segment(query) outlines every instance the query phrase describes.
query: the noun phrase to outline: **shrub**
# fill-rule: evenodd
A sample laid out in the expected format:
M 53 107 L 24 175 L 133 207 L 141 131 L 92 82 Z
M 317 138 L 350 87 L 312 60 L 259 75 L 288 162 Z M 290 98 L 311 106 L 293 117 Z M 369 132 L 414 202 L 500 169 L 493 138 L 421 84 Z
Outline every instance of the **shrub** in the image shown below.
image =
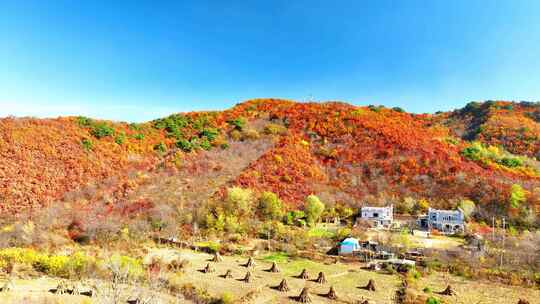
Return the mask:
M 288 225 L 302 225 L 306 223 L 302 220 L 305 218 L 305 213 L 302 211 L 298 210 L 294 210 L 287 213 L 286 221 Z
M 227 121 L 227 123 L 234 127 L 237 130 L 241 131 L 245 127 L 246 121 L 243 117 L 238 117 L 238 118 L 230 120 Z
M 282 125 L 278 124 L 270 123 L 269 124 L 265 126 L 264 131 L 265 134 L 272 135 L 286 135 L 288 131 L 286 127 Z
M 429 287 L 425 287 L 423 290 L 423 292 L 427 293 L 431 293 L 432 291 L 433 290 Z
M 38 252 L 32 249 L 16 248 L 10 248 L 6 249 L 0 250 L 0 261 L 7 264 L 20 264 L 32 266 L 37 271 L 39 271 L 48 275 L 61 277 L 80 276 L 86 272 L 86 271 L 95 261 L 84 253 L 77 252 L 69 256 L 61 255 L 50 255 Z
M 115 143 L 119 145 L 122 145 L 125 141 L 126 137 L 125 133 L 122 133 L 118 134 L 115 138 Z
M 90 118 L 82 116 L 78 116 L 80 117 L 77 117 L 77 121 L 80 126 L 87 127 L 91 126 L 93 124 L 93 120 Z
M 125 272 L 129 278 L 136 278 L 140 277 L 143 273 L 142 260 L 123 255 L 116 254 L 109 258 L 107 262 L 107 267 L 113 271 Z
M 209 140 L 205 137 L 202 137 L 198 142 L 199 147 L 205 150 L 211 150 L 212 146 Z
M 104 123 L 99 123 L 101 124 L 94 125 L 91 131 L 91 134 L 98 139 L 102 139 L 101 138 L 110 136 L 114 134 L 114 129 L 106 124 Z
M 93 144 L 91 140 L 85 138 L 83 139 L 82 139 L 81 143 L 83 147 L 86 151 L 89 151 L 93 149 Z
M 239 131 L 235 129 L 236 130 L 234 130 L 230 132 L 230 136 L 233 140 L 238 141 L 242 139 L 242 133 Z
M 139 131 L 142 129 L 142 125 L 137 123 L 130 123 L 128 126 L 130 130 Z
M 181 139 L 177 141 L 175 145 L 182 150 L 186 152 L 191 152 L 193 149 L 194 148 L 191 142 L 185 139 Z
M 229 292 L 224 292 L 218 302 L 220 304 L 231 304 L 235 303 L 235 299 L 234 295 Z
M 406 112 L 403 110 L 405 109 L 403 109 L 400 107 L 394 107 L 391 109 L 397 112 L 402 113 Z
M 199 135 L 201 137 L 205 137 L 210 141 L 214 141 L 219 134 L 219 132 L 217 129 L 213 128 L 207 128 L 200 132 Z
M 145 137 L 145 135 L 141 133 L 137 133 L 139 134 L 135 134 L 133 137 L 138 140 L 143 140 Z
M 440 300 L 436 299 L 438 298 L 431 297 L 427 299 L 426 304 L 439 304 L 441 303 Z
M 505 157 L 501 159 L 500 163 L 505 166 L 511 168 L 513 168 L 523 166 L 523 162 L 521 159 L 512 157 Z
M 159 152 L 161 153 L 165 153 L 167 149 L 167 147 L 163 142 L 159 142 L 161 143 L 155 145 L 154 148 L 154 150 Z
M 477 145 L 473 145 L 466 148 L 460 153 L 466 158 L 473 161 L 479 161 L 480 159 L 480 155 L 481 149 Z
M 260 138 L 259 132 L 254 129 L 247 129 L 242 132 L 242 139 L 255 140 Z

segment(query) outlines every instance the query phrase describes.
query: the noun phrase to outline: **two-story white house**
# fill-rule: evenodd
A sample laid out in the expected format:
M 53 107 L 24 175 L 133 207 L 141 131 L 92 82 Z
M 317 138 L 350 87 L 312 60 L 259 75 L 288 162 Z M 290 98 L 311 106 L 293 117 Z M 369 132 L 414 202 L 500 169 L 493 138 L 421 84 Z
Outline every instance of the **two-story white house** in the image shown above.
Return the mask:
M 367 221 L 371 223 L 377 227 L 390 227 L 393 222 L 393 205 L 385 207 L 373 207 L 367 206 L 361 207 L 360 216 L 361 220 Z
M 441 210 L 429 208 L 426 216 L 419 219 L 419 223 L 422 228 L 430 229 L 435 229 L 440 231 L 444 233 L 455 233 L 464 232 L 465 224 L 464 215 L 461 209 L 453 210 Z

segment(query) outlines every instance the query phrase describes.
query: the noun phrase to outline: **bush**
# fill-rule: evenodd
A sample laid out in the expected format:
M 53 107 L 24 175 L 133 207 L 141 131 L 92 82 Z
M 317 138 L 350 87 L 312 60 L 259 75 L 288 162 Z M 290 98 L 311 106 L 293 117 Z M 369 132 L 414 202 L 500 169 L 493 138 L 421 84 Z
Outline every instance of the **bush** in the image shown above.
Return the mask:
M 242 138 L 244 139 L 251 140 L 255 140 L 260 138 L 259 132 L 254 129 L 247 129 L 242 132 Z
M 81 143 L 83 147 L 86 151 L 89 151 L 93 149 L 93 144 L 91 140 L 85 138 L 83 139 L 82 139 Z
M 237 118 L 232 120 L 228 120 L 227 123 L 234 127 L 237 130 L 241 131 L 245 127 L 246 121 L 243 117 L 239 117 Z
M 501 159 L 500 163 L 505 166 L 511 168 L 519 167 L 523 166 L 523 162 L 522 160 L 518 158 L 508 157 L 503 157 L 505 158 Z
M 154 148 L 154 150 L 159 152 L 161 153 L 165 153 L 167 149 L 167 147 L 163 142 L 159 142 L 161 143 L 155 145 Z
M 207 128 L 200 132 L 199 135 L 201 137 L 205 137 L 210 141 L 214 141 L 219 134 L 219 132 L 217 129 L 213 128 Z
M 122 133 L 118 134 L 115 138 L 115 143 L 119 145 L 122 145 L 125 141 L 126 137 L 125 133 Z
M 93 120 L 90 118 L 82 116 L 78 116 L 80 117 L 77 117 L 77 121 L 80 126 L 84 127 L 88 127 L 92 125 L 93 124 Z
M 128 126 L 130 130 L 139 131 L 142 129 L 142 125 L 137 123 L 130 123 Z
M 306 223 L 302 220 L 305 218 L 305 213 L 302 211 L 298 210 L 294 210 L 287 213 L 286 221 L 287 225 L 299 225 L 301 226 Z
M 211 150 L 212 146 L 209 140 L 205 137 L 202 137 L 198 142 L 199 147 L 205 150 Z
M 441 304 L 440 300 L 436 299 L 438 298 L 431 297 L 427 299 L 426 304 Z
M 145 137 L 145 135 L 141 133 L 137 133 L 139 134 L 136 134 L 132 137 L 138 140 L 143 140 Z
M 91 131 L 91 134 L 98 139 L 102 139 L 101 138 L 110 136 L 114 134 L 114 129 L 104 123 L 99 123 L 101 124 L 94 125 Z
M 266 125 L 264 129 L 264 133 L 270 135 L 286 135 L 288 131 L 288 130 L 285 126 L 278 124 L 271 123 L 267 125 Z
M 186 152 L 191 152 L 193 149 L 194 148 L 191 142 L 185 139 L 181 139 L 177 141 L 175 145 L 182 150 Z
M 14 248 L 0 250 L 0 261 L 3 264 L 20 264 L 32 266 L 35 270 L 52 276 L 63 277 L 80 276 L 84 274 L 91 265 L 95 264 L 95 262 L 92 258 L 81 252 L 77 252 L 69 256 L 61 255 L 50 255 L 38 252 L 32 249 Z
M 235 303 L 235 299 L 233 295 L 229 292 L 224 292 L 218 302 L 220 304 L 231 304 Z
M 127 276 L 131 278 L 137 278 L 143 276 L 142 260 L 123 255 L 115 254 L 107 262 L 107 267 L 113 271 L 118 271 L 127 273 Z

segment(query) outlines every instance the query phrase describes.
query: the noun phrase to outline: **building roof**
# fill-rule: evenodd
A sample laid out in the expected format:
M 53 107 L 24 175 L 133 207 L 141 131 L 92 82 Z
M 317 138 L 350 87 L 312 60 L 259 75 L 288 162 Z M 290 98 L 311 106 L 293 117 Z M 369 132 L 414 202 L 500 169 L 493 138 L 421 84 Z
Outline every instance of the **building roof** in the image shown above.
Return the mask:
M 342 245 L 354 245 L 358 246 L 359 245 L 359 241 L 357 239 L 353 238 L 349 237 L 351 238 L 347 238 L 340 243 Z
M 392 206 L 377 207 L 371 206 L 362 206 L 361 209 L 364 210 L 368 211 L 369 210 L 386 210 L 394 207 Z
M 460 214 L 463 212 L 459 209 L 455 210 L 449 210 L 435 209 L 429 208 L 428 211 L 428 213 L 438 213 L 455 214 Z

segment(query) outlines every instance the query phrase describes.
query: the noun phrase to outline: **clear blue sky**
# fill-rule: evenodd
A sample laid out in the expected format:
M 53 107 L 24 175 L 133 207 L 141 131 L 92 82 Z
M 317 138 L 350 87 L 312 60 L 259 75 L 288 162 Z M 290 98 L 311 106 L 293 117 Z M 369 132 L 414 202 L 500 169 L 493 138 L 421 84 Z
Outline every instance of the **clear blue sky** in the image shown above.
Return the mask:
M 142 121 L 181 111 L 227 108 L 238 102 L 254 97 L 277 97 L 301 100 L 341 100 L 360 105 L 377 104 L 402 107 L 411 112 L 431 112 L 461 107 L 468 101 L 489 99 L 540 100 L 540 1 L 497 0 L 473 1 L 411 1 L 278 1 L 78 1 L 17 1 L 3 0 L 0 4 L 0 115 L 29 115 L 43 117 L 78 114 L 118 120 Z

